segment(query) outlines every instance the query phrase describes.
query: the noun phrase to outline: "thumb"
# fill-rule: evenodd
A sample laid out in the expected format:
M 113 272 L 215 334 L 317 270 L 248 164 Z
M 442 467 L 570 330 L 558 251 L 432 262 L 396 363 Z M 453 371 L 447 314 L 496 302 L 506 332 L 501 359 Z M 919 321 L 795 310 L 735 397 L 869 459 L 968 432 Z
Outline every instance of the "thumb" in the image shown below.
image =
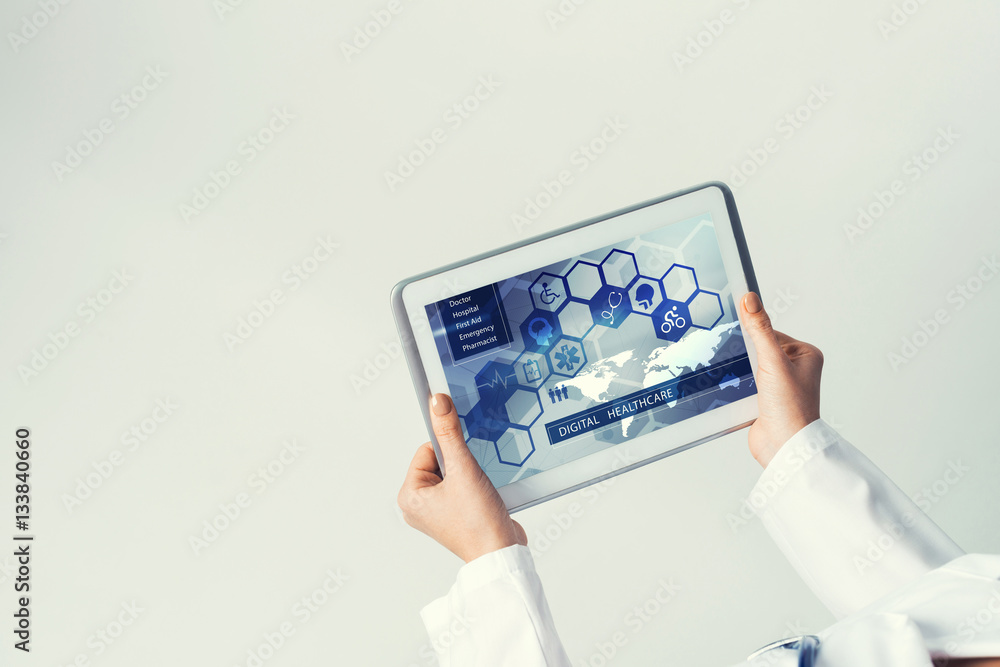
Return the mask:
M 528 538 L 524 529 L 522 525 L 518 522 L 512 519 L 512 521 L 515 531 L 518 543 L 524 546 L 528 546 Z
M 447 394 L 440 393 L 431 396 L 431 422 L 434 433 L 446 465 L 455 465 L 462 466 L 474 459 L 466 443 L 457 411 L 451 399 Z
M 768 363 L 778 362 L 784 354 L 768 316 L 758 295 L 753 292 L 748 292 L 741 301 L 739 316 L 757 351 L 758 358 Z

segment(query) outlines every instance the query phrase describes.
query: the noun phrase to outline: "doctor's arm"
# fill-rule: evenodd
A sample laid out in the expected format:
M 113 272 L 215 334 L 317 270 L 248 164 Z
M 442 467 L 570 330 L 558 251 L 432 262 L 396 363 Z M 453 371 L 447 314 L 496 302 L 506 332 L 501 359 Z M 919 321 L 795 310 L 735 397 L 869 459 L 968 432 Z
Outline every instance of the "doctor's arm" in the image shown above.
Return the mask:
M 759 417 L 747 434 L 752 455 L 766 469 L 747 499 L 784 555 L 823 603 L 838 617 L 849 615 L 920 576 L 965 553 L 871 461 L 819 418 L 819 390 L 823 356 L 815 347 L 774 331 L 757 295 L 750 293 L 741 301 L 740 318 L 757 352 Z
M 467 447 L 455 407 L 447 395 L 437 394 L 431 400 L 431 421 L 447 473 L 443 475 L 430 442 L 421 446 L 412 461 L 397 500 L 407 523 L 430 536 L 465 561 L 450 592 L 425 607 L 421 614 L 441 667 L 468 665 L 570 666 L 569 660 L 561 644 L 521 526 L 511 518 L 498 493 Z

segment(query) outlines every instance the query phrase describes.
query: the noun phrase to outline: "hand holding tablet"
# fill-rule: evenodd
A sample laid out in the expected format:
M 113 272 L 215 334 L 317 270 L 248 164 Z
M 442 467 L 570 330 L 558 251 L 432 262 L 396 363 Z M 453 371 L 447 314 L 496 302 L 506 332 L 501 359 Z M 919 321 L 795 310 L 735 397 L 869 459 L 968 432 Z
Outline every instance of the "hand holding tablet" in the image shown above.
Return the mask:
M 428 535 L 468 562 L 493 551 L 517 544 L 526 545 L 527 540 L 522 526 L 510 518 L 503 501 L 467 448 L 452 402 L 442 393 L 431 398 L 431 417 L 436 439 L 451 464 L 447 484 L 443 480 L 431 443 L 427 442 L 418 449 L 399 494 L 398 503 L 407 522 Z M 749 293 L 741 300 L 739 315 L 748 336 L 759 351 L 759 397 L 761 415 L 750 428 L 749 447 L 754 456 L 764 468 L 788 439 L 804 426 L 819 418 L 820 380 L 823 361 L 822 353 L 813 346 L 774 330 L 756 293 Z
M 446 395 L 438 394 L 430 399 L 430 415 L 435 438 L 449 470 L 448 478 L 443 480 L 434 448 L 427 442 L 419 448 L 411 463 L 403 486 L 398 494 L 398 503 L 408 524 L 433 538 L 468 563 L 484 554 L 515 544 L 528 544 L 523 527 L 511 518 L 503 502 L 466 445 L 457 413 L 451 400 Z
M 426 399 L 433 393 L 451 394 L 469 450 L 510 510 L 519 509 L 679 451 L 749 424 L 757 415 L 754 348 L 742 337 L 736 300 L 756 285 L 732 196 L 723 184 L 709 184 L 577 225 L 567 230 L 400 282 L 393 294 L 393 307 L 428 427 L 432 423 Z M 447 476 L 447 458 L 437 446 L 437 460 Z
M 753 342 L 758 356 L 757 372 L 759 416 L 750 428 L 748 437 L 750 452 L 762 467 L 766 467 L 783 444 L 802 428 L 820 417 L 820 382 L 824 356 L 818 348 L 775 330 L 757 294 L 749 293 L 741 301 L 740 318 L 747 335 Z

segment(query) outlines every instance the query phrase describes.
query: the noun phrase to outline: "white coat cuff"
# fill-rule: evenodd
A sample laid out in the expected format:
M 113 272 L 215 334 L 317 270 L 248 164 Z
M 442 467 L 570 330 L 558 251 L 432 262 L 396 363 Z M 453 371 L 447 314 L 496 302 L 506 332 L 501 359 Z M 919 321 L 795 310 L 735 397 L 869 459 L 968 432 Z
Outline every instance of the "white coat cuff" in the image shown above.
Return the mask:
M 774 489 L 782 489 L 788 482 L 789 476 L 802 468 L 804 464 L 831 445 L 841 441 L 841 436 L 822 419 L 816 419 L 793 435 L 777 452 L 764 470 L 751 492 L 749 499 L 755 510 L 759 511 L 765 507 L 774 495 Z
M 460 599 L 480 588 L 519 571 L 534 574 L 535 566 L 529 548 L 521 545 L 512 545 L 483 555 L 463 565 L 460 569 L 450 594 L 437 599 L 426 605 L 420 613 L 429 635 L 435 638 L 447 631 L 457 616 L 450 607 L 453 594 L 457 593 Z

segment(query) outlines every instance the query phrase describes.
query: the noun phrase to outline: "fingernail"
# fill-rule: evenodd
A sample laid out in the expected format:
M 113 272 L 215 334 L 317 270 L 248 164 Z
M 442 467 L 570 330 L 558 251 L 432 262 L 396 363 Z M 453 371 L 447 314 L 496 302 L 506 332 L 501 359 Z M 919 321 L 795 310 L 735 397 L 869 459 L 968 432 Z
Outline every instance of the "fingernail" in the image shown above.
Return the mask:
M 749 292 L 744 299 L 744 306 L 749 313 L 754 314 L 760 312 L 762 308 L 762 304 L 758 295 L 753 292 Z
M 449 413 L 451 409 L 451 402 L 449 397 L 445 394 L 435 394 L 432 398 L 431 403 L 432 409 L 435 415 L 439 416 L 443 416 Z

